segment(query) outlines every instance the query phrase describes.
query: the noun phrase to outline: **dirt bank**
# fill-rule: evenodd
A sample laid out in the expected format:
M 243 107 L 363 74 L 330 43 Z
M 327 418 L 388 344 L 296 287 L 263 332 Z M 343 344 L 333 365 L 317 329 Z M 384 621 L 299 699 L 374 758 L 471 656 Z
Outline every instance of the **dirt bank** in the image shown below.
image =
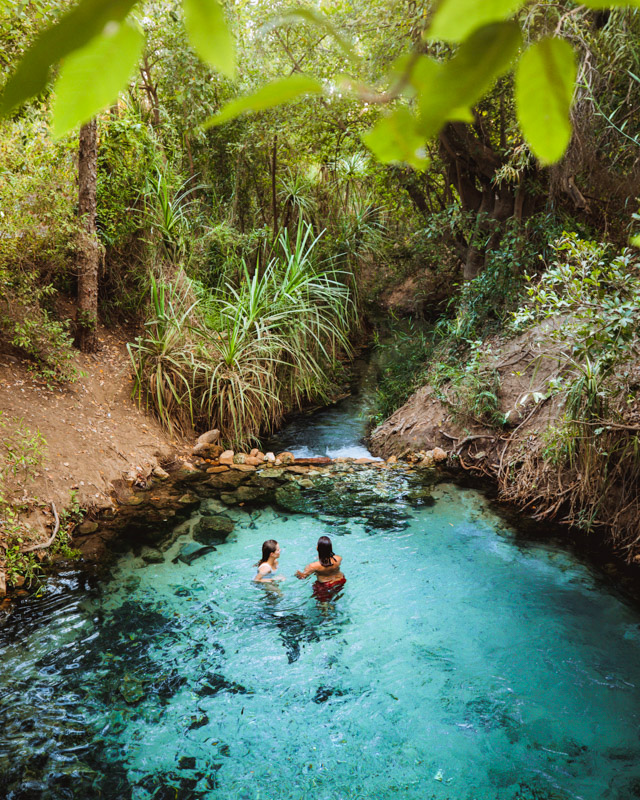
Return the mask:
M 497 339 L 486 343 L 483 367 L 487 374 L 498 374 L 496 418 L 501 418 L 501 424 L 490 424 L 469 414 L 456 391 L 445 383 L 437 391 L 430 385 L 423 386 L 398 410 L 370 434 L 370 449 L 376 456 L 410 456 L 439 446 L 450 453 L 450 462 L 473 474 L 485 476 L 498 484 L 501 498 L 519 507 L 538 520 L 554 520 L 604 537 L 620 557 L 640 563 L 640 496 L 637 477 L 638 465 L 637 452 L 640 433 L 640 401 L 627 391 L 622 410 L 614 418 L 569 422 L 566 413 L 566 392 L 555 392 L 549 387 L 562 371 L 562 342 L 551 348 L 543 326 L 536 330 L 506 342 Z M 630 365 L 625 378 L 629 387 L 640 380 L 640 364 Z
M 3 437 L 10 442 L 21 426 L 44 437 L 42 461 L 26 481 L 19 471 L 14 482 L 14 498 L 25 502 L 24 518 L 30 527 L 27 539 L 35 543 L 48 539 L 52 520 L 49 503 L 54 502 L 59 511 L 70 505 L 73 495 L 76 503 L 92 513 L 113 507 L 113 482 L 148 474 L 157 464 L 170 462 L 185 451 L 185 442 L 168 436 L 153 417 L 137 407 L 131 396 L 130 364 L 124 331 L 111 331 L 101 328 L 99 332 L 100 350 L 92 355 L 77 353 L 75 366 L 85 374 L 74 383 L 59 387 L 48 387 L 29 372 L 27 364 L 11 354 L 0 352 L 0 408 L 4 424 Z M 0 532 L 0 545 L 6 542 L 7 530 Z

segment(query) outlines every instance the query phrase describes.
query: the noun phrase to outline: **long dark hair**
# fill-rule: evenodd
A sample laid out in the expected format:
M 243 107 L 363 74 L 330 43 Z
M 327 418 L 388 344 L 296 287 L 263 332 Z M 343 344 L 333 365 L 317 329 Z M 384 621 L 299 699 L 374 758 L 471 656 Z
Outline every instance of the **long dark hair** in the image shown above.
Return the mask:
M 265 541 L 262 546 L 262 556 L 257 566 L 259 566 L 269 560 L 270 555 L 276 551 L 278 544 L 276 540 L 271 539 Z
M 326 536 L 322 536 L 318 539 L 317 548 L 320 563 L 324 566 L 330 566 L 335 559 L 330 538 Z

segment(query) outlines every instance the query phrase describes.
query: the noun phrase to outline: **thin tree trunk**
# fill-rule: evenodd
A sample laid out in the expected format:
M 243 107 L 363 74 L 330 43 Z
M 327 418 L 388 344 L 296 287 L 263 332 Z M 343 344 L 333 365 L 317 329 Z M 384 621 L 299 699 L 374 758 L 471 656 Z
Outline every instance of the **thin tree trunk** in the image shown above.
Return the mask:
M 277 205 L 276 184 L 277 162 L 277 134 L 275 134 L 273 141 L 271 165 L 271 179 L 272 201 L 272 211 L 273 223 L 274 241 L 277 236 L 278 230 L 278 214 Z
M 77 343 L 82 352 L 93 352 L 97 346 L 98 290 L 98 276 L 101 248 L 97 237 L 96 220 L 97 154 L 97 125 L 95 119 L 81 127 L 79 139 L 79 160 L 78 171 L 79 199 L 78 206 L 81 223 L 81 231 L 78 252 L 78 298 L 77 323 Z

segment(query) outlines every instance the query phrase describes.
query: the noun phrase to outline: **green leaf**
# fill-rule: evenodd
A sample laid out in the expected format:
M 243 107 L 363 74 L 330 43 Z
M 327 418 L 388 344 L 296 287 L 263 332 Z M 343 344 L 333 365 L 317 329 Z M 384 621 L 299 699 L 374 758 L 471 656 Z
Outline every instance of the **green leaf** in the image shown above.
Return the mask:
M 300 74 L 294 74 L 289 77 L 271 82 L 262 87 L 254 93 L 229 102 L 222 110 L 204 123 L 204 128 L 216 126 L 233 119 L 246 112 L 264 110 L 279 105 L 291 102 L 307 94 L 321 94 L 323 90 L 322 84 L 308 76 Z
M 524 5 L 525 0 L 441 0 L 433 17 L 431 25 L 426 34 L 427 38 L 455 42 L 463 41 L 473 31 L 489 23 L 508 19 Z
M 569 115 L 576 77 L 575 53 L 569 43 L 563 39 L 546 37 L 533 44 L 522 56 L 516 74 L 515 95 L 518 120 L 523 133 L 532 150 L 542 163 L 552 163 L 560 159 L 568 146 L 571 136 L 571 124 Z
M 53 136 L 58 138 L 91 119 L 94 115 L 113 102 L 126 83 L 136 65 L 144 44 L 144 37 L 135 25 L 126 21 L 121 24 L 114 22 L 107 26 L 102 34 L 90 41 L 87 46 L 70 54 L 63 62 L 55 88 L 55 98 L 53 108 Z
M 633 236 L 630 240 L 630 244 L 636 247 L 640 248 L 640 234 Z
M 362 140 L 380 162 L 385 163 L 391 163 L 404 162 L 418 169 L 423 169 L 427 167 L 429 162 L 425 152 L 425 137 L 417 129 L 417 121 L 414 115 L 405 107 L 400 107 L 378 121 L 373 129 L 363 135 Z
M 14 108 L 40 92 L 46 87 L 51 66 L 57 63 L 71 52 L 82 47 L 101 32 L 111 22 L 122 22 L 138 0 L 82 0 L 71 11 L 62 17 L 60 21 L 40 34 L 21 60 L 16 70 L 6 84 L 0 99 L 0 116 L 5 116 Z
M 236 72 L 236 53 L 235 42 L 226 24 L 222 7 L 218 0 L 184 0 L 185 26 L 191 43 L 200 57 L 229 78 L 235 78 Z
M 428 138 L 436 134 L 447 121 L 458 120 L 467 121 L 471 118 L 470 109 L 491 87 L 497 78 L 509 69 L 522 41 L 519 26 L 511 22 L 486 25 L 474 33 L 461 45 L 456 54 L 450 61 L 440 64 L 424 57 L 417 65 L 411 80 L 418 90 L 418 105 L 420 116 L 420 131 Z
M 613 7 L 623 7 L 625 6 L 640 7 L 640 0 L 581 0 L 582 5 L 595 9 L 603 9 Z

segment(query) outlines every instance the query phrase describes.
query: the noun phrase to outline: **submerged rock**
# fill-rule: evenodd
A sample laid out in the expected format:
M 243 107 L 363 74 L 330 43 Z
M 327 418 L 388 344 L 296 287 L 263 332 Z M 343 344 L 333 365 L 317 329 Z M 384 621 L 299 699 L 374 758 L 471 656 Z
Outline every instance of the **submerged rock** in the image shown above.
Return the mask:
M 250 693 L 245 687 L 240 684 L 227 680 L 221 673 L 208 673 L 201 685 L 195 692 L 200 696 L 211 696 L 223 691 L 233 694 L 246 694 Z
M 164 562 L 164 557 L 163 553 L 159 550 L 155 548 L 148 546 L 143 546 L 143 547 L 140 553 L 140 556 L 145 563 L 150 564 L 159 564 Z
M 193 529 L 193 537 L 195 541 L 207 545 L 215 542 L 219 543 L 224 541 L 229 534 L 233 531 L 235 525 L 233 521 L 223 516 L 218 515 L 214 516 L 202 516 Z
M 130 674 L 126 674 L 121 685 L 119 690 L 121 695 L 127 704 L 134 705 L 141 701 L 145 694 L 142 682 Z
M 194 561 L 212 551 L 216 550 L 216 546 L 210 545 L 204 546 L 200 545 L 195 542 L 189 542 L 183 545 L 178 554 L 172 561 L 172 563 L 176 563 L 179 561 L 189 565 Z
M 278 487 L 275 493 L 275 498 L 278 505 L 290 511 L 298 513 L 311 513 L 315 510 L 313 504 L 309 498 L 305 497 L 299 486 L 294 482 Z

